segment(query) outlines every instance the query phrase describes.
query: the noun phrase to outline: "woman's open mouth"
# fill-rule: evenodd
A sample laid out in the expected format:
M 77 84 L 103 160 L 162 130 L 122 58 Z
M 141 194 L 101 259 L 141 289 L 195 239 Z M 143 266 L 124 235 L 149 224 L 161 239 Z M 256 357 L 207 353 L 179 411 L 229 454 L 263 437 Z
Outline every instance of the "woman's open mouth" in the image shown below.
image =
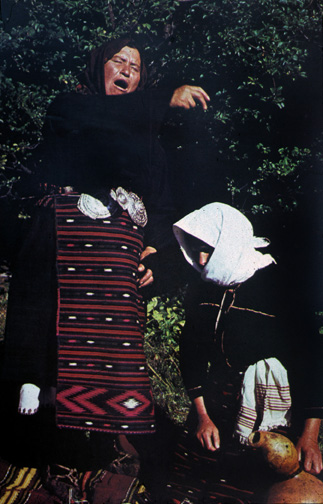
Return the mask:
M 123 91 L 126 91 L 128 87 L 128 82 L 122 79 L 117 79 L 114 83 L 115 86 L 119 89 Z

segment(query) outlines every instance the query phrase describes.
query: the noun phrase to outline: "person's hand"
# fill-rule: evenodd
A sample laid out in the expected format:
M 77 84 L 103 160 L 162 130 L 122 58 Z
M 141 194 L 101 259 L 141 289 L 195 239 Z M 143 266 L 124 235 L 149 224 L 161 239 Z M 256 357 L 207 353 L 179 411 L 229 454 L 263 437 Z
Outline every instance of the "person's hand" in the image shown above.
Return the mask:
M 181 107 L 187 109 L 189 109 L 196 106 L 198 100 L 201 103 L 204 110 L 207 110 L 207 102 L 210 101 L 210 97 L 208 95 L 201 87 L 189 85 L 183 85 L 175 90 L 170 101 L 170 107 Z
M 319 447 L 318 443 L 316 440 L 306 436 L 301 436 L 298 441 L 296 447 L 299 456 L 299 460 L 302 460 L 305 471 L 314 474 L 319 474 L 322 470 L 323 467 L 322 462 L 322 456 Z
M 215 451 L 220 448 L 220 438 L 218 429 L 212 421 L 207 414 L 199 416 L 198 426 L 196 432 L 196 436 L 199 441 L 204 448 L 211 451 Z
M 139 288 L 145 287 L 153 283 L 154 279 L 152 270 L 150 269 L 146 269 L 145 265 L 141 263 L 140 263 L 138 267 L 138 272 L 141 276 L 138 280 L 139 284 Z M 157 252 L 158 251 L 154 248 L 149 246 L 147 246 L 142 253 L 140 257 L 140 261 L 142 261 L 149 255 Z
M 309 472 L 313 474 L 319 474 L 322 470 L 323 466 L 322 461 L 322 455 L 319 448 L 318 441 L 318 437 L 321 421 L 320 419 L 310 418 L 305 421 L 304 430 L 297 443 L 296 447 L 298 454 L 299 460 L 302 460 L 305 471 Z

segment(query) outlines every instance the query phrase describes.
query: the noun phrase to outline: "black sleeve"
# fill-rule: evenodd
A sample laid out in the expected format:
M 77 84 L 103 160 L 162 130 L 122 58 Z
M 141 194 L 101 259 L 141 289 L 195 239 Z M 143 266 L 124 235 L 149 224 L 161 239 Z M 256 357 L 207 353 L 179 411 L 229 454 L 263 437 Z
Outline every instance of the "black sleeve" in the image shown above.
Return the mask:
M 204 390 L 207 374 L 210 351 L 210 345 L 196 340 L 192 335 L 196 333 L 196 328 L 187 321 L 181 336 L 180 343 L 180 366 L 184 384 L 190 398 L 192 399 L 204 395 Z
M 277 258 L 277 264 L 256 272 L 254 276 L 239 288 L 237 299 L 237 305 L 250 308 L 271 314 L 275 314 L 275 318 L 270 318 L 251 313 L 247 313 L 231 310 L 227 327 L 230 332 L 236 334 L 237 338 L 230 346 L 240 359 L 246 357 L 245 364 L 248 365 L 264 358 L 275 357 L 281 361 L 287 371 L 291 391 L 293 414 L 293 418 L 323 418 L 323 403 L 322 399 L 323 377 L 322 373 L 323 343 L 315 317 L 312 292 L 305 290 L 302 268 L 306 266 L 306 260 L 298 261 L 294 249 L 284 261 L 282 256 Z
M 204 395 L 204 388 L 206 384 L 209 362 L 211 362 L 214 355 L 214 323 L 215 317 L 213 313 L 210 316 L 210 310 L 200 309 L 199 304 L 200 299 L 199 292 L 199 286 L 196 282 L 189 286 L 186 296 L 185 304 L 186 312 L 186 321 L 180 339 L 180 366 L 184 384 L 191 399 Z
M 323 418 L 323 400 L 322 396 L 323 384 L 322 364 L 323 352 L 323 343 L 319 328 L 313 312 L 306 309 L 306 303 L 290 294 L 291 307 L 286 308 L 288 315 L 288 328 L 286 331 L 286 336 L 284 352 L 284 364 L 287 369 L 288 373 L 291 390 L 293 413 L 296 419 L 302 420 L 308 418 Z
M 21 384 L 26 382 L 33 383 L 38 386 L 47 385 L 55 385 L 56 377 L 56 330 L 57 290 L 55 260 L 56 256 L 54 219 L 50 208 L 41 208 L 37 213 L 27 236 L 17 257 L 10 286 L 5 339 L 4 366 L 1 374 L 4 380 Z
M 147 155 L 143 186 L 147 188 L 144 197 L 148 212 L 148 222 L 145 232 L 145 243 L 155 248 L 160 252 L 167 251 L 168 255 L 172 253 L 171 251 L 176 245 L 172 230 L 175 212 L 170 182 L 170 177 L 166 153 L 160 141 L 159 136 L 160 129 L 169 108 L 169 103 L 173 92 L 169 89 L 151 89 L 141 95 L 144 103 L 143 109 L 147 110 L 148 114 L 146 120 L 148 126 L 147 135 L 144 140 L 146 144 L 145 148 Z

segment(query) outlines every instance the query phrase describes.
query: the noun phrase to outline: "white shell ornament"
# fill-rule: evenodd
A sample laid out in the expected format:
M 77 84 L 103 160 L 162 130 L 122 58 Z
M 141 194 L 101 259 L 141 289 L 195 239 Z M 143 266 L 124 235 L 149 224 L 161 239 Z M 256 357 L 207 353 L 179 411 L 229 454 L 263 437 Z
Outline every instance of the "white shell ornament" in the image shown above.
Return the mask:
M 128 211 L 130 217 L 134 223 L 142 227 L 146 225 L 148 221 L 147 213 L 144 204 L 137 194 L 132 192 L 128 192 L 124 189 L 122 187 L 118 187 L 115 191 L 111 190 L 110 194 L 112 198 L 116 200 L 123 209 Z
M 93 219 L 100 219 L 112 216 L 107 207 L 99 200 L 87 194 L 81 194 L 77 204 L 77 208 L 85 215 Z

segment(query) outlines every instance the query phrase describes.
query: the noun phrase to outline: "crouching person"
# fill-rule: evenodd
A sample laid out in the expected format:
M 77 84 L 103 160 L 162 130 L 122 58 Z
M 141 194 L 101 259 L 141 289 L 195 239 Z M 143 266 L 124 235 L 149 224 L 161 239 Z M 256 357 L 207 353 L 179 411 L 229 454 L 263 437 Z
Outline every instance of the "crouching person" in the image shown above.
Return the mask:
M 283 269 L 270 253 L 264 254 L 258 250 L 271 244 L 268 239 L 255 237 L 250 221 L 236 209 L 223 203 L 211 203 L 189 214 L 174 225 L 174 233 L 186 260 L 195 270 L 185 298 L 186 320 L 180 343 L 181 370 L 185 387 L 193 404 L 186 425 L 176 450 L 168 488 L 170 503 L 261 502 L 266 477 L 255 454 L 248 445 L 248 436 L 255 430 L 277 430 L 288 434 L 297 444 L 297 450 L 306 470 L 318 474 L 323 467 L 317 439 L 322 415 L 322 402 L 319 394 L 315 392 L 313 364 L 305 355 L 310 350 L 307 318 L 293 302 L 290 291 L 287 303 Z M 294 345 L 304 337 L 302 353 Z M 289 305 L 293 306 L 294 317 L 290 316 Z

